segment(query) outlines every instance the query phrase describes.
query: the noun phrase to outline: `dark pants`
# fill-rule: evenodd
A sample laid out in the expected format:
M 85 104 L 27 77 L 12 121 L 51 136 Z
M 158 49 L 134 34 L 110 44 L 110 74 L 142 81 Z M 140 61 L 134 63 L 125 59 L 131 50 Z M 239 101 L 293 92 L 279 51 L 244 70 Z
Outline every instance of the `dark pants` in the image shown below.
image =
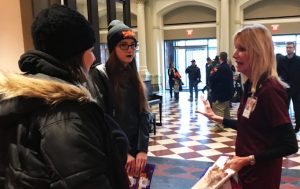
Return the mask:
M 298 127 L 299 129 L 300 125 L 300 92 L 297 93 L 290 96 L 289 97 L 288 101 L 289 103 L 287 104 L 290 104 L 290 102 L 292 99 L 294 112 L 296 127 Z
M 197 100 L 198 96 L 198 81 L 190 80 L 189 83 L 189 88 L 190 96 L 190 100 L 193 100 L 193 88 L 195 91 L 195 97 Z
M 173 96 L 173 95 L 174 81 L 169 80 L 170 94 L 171 99 Z
M 175 100 L 178 101 L 179 99 L 179 92 L 174 92 Z

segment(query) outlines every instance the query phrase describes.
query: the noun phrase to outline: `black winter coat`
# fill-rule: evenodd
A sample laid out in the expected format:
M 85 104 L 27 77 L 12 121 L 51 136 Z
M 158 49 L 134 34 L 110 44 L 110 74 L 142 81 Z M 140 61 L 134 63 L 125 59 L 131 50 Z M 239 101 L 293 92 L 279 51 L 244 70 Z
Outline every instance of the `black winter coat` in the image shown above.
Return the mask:
M 233 75 L 232 71 L 227 62 L 223 62 L 217 67 L 217 71 L 213 73 L 209 76 L 209 81 L 211 89 L 211 92 L 212 102 L 218 101 L 223 102 L 231 100 L 231 99 L 233 96 L 234 91 L 233 80 Z
M 288 57 L 286 56 L 282 59 L 279 60 L 277 66 L 277 70 L 278 74 L 281 78 L 282 79 L 290 85 L 290 87 L 288 90 L 289 95 L 293 96 L 292 95 L 300 93 L 300 73 L 299 75 L 300 69 L 300 57 L 295 54 L 294 55 L 291 59 L 286 58 Z
M 30 76 L 15 75 L 1 75 L 0 84 L 0 92 L 1 96 L 0 103 L 0 165 L 1 189 L 5 178 L 5 168 L 8 162 L 7 149 L 8 143 L 15 142 L 12 128 L 17 122 L 25 120 L 26 124 L 30 130 L 30 134 L 28 137 L 28 147 L 39 153 L 40 160 L 45 164 L 46 170 L 49 176 L 50 188 L 87 189 L 96 189 L 100 188 L 111 189 L 128 188 L 126 172 L 124 166 L 126 159 L 128 142 L 126 136 L 116 125 L 111 129 L 112 120 L 104 114 L 102 109 L 96 104 L 87 90 L 81 87 L 71 84 L 65 81 L 71 81 L 68 76 L 68 72 L 59 66 L 58 61 L 43 53 L 35 51 L 24 55 L 20 62 L 20 69 L 30 74 Z M 37 169 L 33 170 L 35 174 L 39 174 Z
M 120 95 L 127 99 L 124 102 L 124 110 L 118 110 L 115 106 L 115 102 L 111 93 L 111 83 L 107 74 L 105 64 L 101 64 L 99 65 L 94 65 L 90 70 L 90 75 L 97 90 L 97 94 L 94 94 L 98 102 L 104 109 L 106 113 L 113 117 L 120 126 L 127 136 L 129 140 L 130 146 L 129 153 L 135 157 L 138 152 L 148 152 L 149 133 L 149 129 L 150 117 L 149 112 L 140 112 L 139 107 L 138 95 L 136 87 L 129 81 L 128 74 L 125 69 L 124 72 L 120 74 L 124 82 L 122 84 L 122 91 Z
M 195 65 L 194 66 L 192 65 L 190 66 L 188 66 L 185 71 L 185 73 L 189 74 L 188 75 L 189 81 L 191 82 L 198 81 L 196 82 L 201 82 L 201 75 L 200 68 Z

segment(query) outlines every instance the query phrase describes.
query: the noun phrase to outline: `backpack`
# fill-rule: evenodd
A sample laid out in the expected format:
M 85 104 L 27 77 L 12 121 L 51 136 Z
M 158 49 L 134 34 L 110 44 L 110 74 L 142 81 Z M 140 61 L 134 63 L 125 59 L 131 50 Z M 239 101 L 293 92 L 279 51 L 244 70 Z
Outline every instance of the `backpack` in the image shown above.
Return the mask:
M 3 187 L 6 189 L 46 189 L 50 188 L 50 178 L 47 172 L 47 168 L 41 157 L 38 152 L 28 147 L 26 143 L 28 142 L 29 130 L 24 122 L 16 124 L 18 125 L 13 129 L 15 133 L 15 140 L 12 140 L 8 147 L 8 165 L 3 165 L 7 167 L 6 168 L 5 178 L 1 178 L 4 182 L 0 188 Z

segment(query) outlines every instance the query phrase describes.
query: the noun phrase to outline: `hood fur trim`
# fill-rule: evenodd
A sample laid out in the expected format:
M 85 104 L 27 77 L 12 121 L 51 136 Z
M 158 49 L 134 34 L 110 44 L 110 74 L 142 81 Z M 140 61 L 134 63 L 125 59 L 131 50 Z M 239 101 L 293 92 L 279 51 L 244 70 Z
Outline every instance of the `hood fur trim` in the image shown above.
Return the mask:
M 49 80 L 40 78 L 35 78 L 18 74 L 7 74 L 0 72 L 0 95 L 1 99 L 8 99 L 13 98 L 18 96 L 33 97 L 44 99 L 45 102 L 49 104 L 56 104 L 63 101 L 68 100 L 76 100 L 82 102 L 94 101 L 91 96 L 90 92 L 85 88 L 81 86 L 78 86 L 53 80 Z

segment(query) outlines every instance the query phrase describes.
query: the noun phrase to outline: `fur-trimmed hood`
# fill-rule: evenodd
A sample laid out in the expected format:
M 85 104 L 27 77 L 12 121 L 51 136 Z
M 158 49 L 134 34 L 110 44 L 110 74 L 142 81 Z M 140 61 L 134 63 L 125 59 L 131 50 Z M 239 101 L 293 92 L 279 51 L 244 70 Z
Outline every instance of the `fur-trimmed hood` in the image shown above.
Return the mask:
M 5 74 L 0 72 L 0 125 L 2 125 L 1 123 L 6 123 L 15 120 L 24 115 L 28 114 L 33 111 L 37 111 L 39 107 L 46 106 L 54 105 L 67 100 L 74 100 L 80 102 L 89 102 L 94 101 L 91 96 L 90 92 L 86 88 L 67 83 L 63 81 L 56 78 L 49 78 L 49 76 L 43 75 L 31 77 L 18 74 Z
M 61 82 L 44 78 L 39 78 L 27 76 L 16 74 L 5 74 L 0 72 L 0 91 L 1 99 L 8 99 L 13 98 L 19 96 L 39 98 L 43 99 L 46 103 L 50 104 L 54 104 L 66 100 L 91 101 L 93 101 L 91 95 L 87 89 L 83 87 L 77 86 L 63 82 Z

